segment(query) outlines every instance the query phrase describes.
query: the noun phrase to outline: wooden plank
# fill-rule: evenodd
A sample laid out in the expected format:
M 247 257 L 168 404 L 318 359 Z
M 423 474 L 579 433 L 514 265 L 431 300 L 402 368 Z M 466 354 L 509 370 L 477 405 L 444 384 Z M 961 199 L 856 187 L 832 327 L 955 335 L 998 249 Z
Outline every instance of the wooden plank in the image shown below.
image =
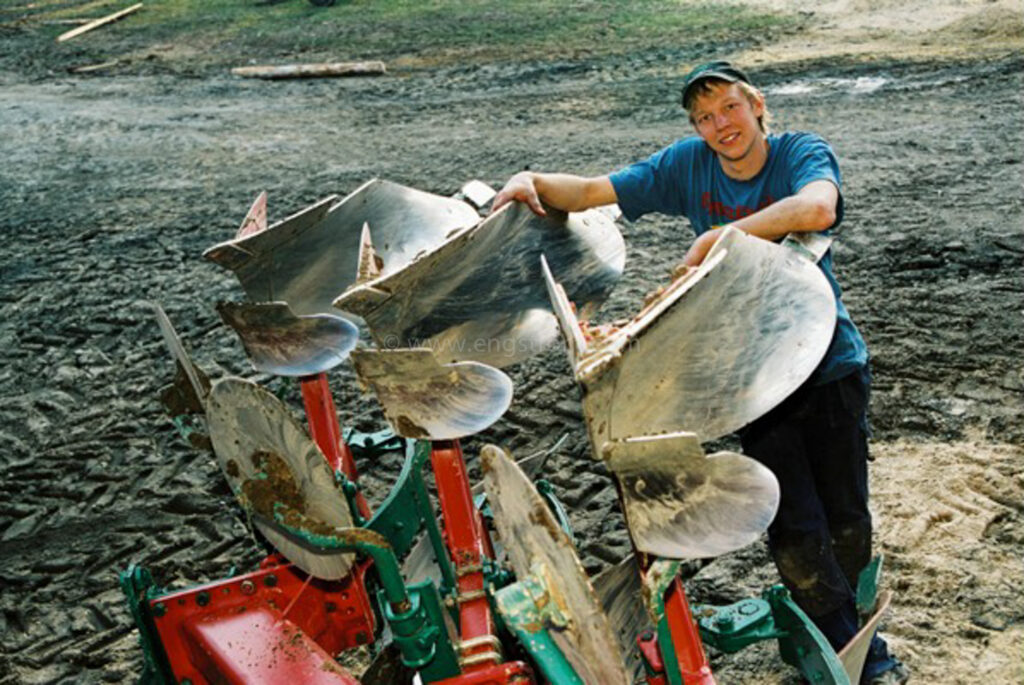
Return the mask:
M 63 42 L 99 27 L 118 20 L 139 10 L 143 5 L 143 3 L 138 3 L 129 7 L 114 13 L 98 19 L 66 32 L 57 37 L 57 42 Z
M 386 73 L 386 68 L 384 63 L 380 61 L 368 61 L 364 62 L 347 62 L 285 65 L 266 65 L 232 68 L 232 73 L 239 76 L 268 79 L 333 77 L 371 75 L 378 75 Z
M 74 67 L 67 69 L 71 73 L 89 73 L 110 68 L 121 63 L 118 59 L 96 64 Z

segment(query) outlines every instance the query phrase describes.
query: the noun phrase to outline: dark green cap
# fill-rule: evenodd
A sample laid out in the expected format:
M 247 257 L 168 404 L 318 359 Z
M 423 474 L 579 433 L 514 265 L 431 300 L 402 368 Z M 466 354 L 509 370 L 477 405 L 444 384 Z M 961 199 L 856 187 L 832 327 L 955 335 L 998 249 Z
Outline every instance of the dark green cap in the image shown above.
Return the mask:
M 700 82 L 707 79 L 717 79 L 732 83 L 740 81 L 750 84 L 751 82 L 745 72 L 726 61 L 719 60 L 702 64 L 693 69 L 686 77 L 682 92 L 682 103 L 685 108 L 696 85 Z

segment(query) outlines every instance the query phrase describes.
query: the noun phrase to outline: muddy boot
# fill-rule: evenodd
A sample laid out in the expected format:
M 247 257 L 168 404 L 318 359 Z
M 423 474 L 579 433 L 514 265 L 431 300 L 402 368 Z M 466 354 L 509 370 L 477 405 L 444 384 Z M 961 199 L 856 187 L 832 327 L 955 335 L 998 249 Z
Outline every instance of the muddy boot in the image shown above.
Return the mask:
M 910 677 L 910 671 L 900 662 L 896 660 L 894 666 L 890 669 L 882 672 L 867 680 L 862 679 L 861 685 L 902 685 L 908 682 Z
M 909 680 L 909 670 L 897 659 L 889 654 L 887 644 L 877 633 L 873 638 L 869 650 L 860 681 L 861 685 L 899 685 Z

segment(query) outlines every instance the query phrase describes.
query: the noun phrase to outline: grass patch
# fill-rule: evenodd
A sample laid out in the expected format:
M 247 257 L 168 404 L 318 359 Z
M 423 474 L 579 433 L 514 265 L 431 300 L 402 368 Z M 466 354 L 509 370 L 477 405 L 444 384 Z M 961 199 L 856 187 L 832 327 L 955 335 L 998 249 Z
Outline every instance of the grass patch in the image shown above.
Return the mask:
M 54 48 L 52 39 L 72 26 L 56 23 L 62 20 L 99 17 L 131 4 L 131 0 L 38 0 L 31 2 L 0 3 L 0 23 L 5 41 L 15 35 L 18 51 L 36 52 L 45 61 L 98 61 L 126 55 L 137 61 L 147 57 L 196 71 L 252 62 L 273 63 L 292 61 L 384 59 L 392 66 L 412 68 L 469 63 L 596 57 L 719 42 L 751 43 L 786 29 L 797 20 L 792 16 L 768 13 L 732 4 L 697 3 L 667 0 L 590 0 L 567 1 L 484 0 L 340 0 L 334 7 L 320 8 L 300 0 L 149 0 L 141 11 L 116 24 L 104 27 Z

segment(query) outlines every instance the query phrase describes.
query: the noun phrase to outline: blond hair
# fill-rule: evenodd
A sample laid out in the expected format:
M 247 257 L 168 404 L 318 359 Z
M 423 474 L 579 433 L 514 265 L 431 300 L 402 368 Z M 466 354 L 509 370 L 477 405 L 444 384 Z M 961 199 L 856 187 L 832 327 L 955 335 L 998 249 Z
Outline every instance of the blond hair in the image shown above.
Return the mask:
M 700 81 L 690 89 L 683 103 L 683 107 L 688 113 L 691 124 L 695 123 L 693 119 L 692 110 L 697 98 L 702 95 L 706 95 L 712 93 L 712 85 L 736 83 L 752 105 L 759 100 L 764 103 L 764 94 L 753 85 L 741 80 L 733 82 L 711 77 Z M 768 133 L 772 117 L 770 112 L 765 104 L 762 115 L 757 118 L 760 129 L 763 133 Z

